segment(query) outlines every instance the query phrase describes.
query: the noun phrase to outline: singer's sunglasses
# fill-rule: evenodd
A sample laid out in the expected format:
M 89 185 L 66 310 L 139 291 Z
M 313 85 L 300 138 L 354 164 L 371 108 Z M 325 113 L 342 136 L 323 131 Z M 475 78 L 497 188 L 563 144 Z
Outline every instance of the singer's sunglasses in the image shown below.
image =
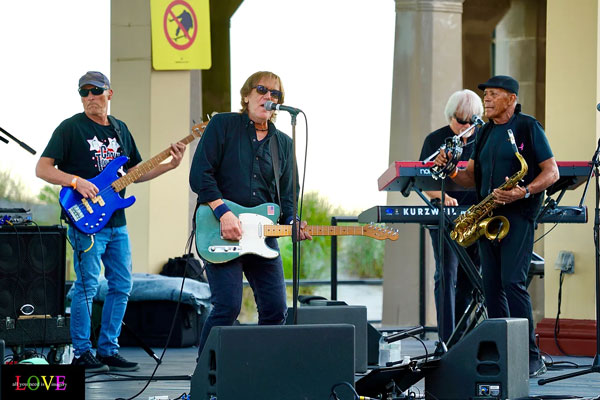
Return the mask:
M 462 125 L 471 124 L 471 121 L 465 120 L 463 120 L 457 117 L 455 113 L 453 116 L 456 121 L 460 124 Z
M 269 89 L 262 85 L 258 85 L 252 88 L 256 89 L 257 93 L 261 95 L 264 95 L 270 92 L 272 98 L 277 100 L 281 99 L 282 96 L 282 92 L 278 90 Z
M 86 97 L 88 96 L 90 92 L 94 95 L 101 95 L 105 90 L 104 88 L 96 87 L 92 87 L 94 88 L 87 89 L 81 88 L 78 90 L 81 97 Z

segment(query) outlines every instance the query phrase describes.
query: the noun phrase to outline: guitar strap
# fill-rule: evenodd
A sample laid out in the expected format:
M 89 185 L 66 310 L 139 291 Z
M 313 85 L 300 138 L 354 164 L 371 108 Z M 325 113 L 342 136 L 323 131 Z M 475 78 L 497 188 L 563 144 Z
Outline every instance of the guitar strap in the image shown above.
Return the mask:
M 281 207 L 280 188 L 280 178 L 279 159 L 279 155 L 277 139 L 275 134 L 273 134 L 270 139 L 270 143 L 269 143 L 272 162 L 274 173 L 277 192 L 277 197 L 278 203 Z
M 121 135 L 121 130 L 116 118 L 111 115 L 108 115 L 108 119 L 112 127 L 116 134 L 117 138 L 121 145 L 125 154 L 125 155 L 129 156 L 129 150 L 126 146 Z

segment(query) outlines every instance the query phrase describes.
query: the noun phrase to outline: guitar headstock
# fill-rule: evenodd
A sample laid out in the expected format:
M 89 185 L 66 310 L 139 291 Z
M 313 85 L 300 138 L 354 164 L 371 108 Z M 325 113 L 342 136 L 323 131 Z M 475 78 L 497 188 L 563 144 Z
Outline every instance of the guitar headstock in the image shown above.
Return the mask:
M 364 235 L 378 240 L 383 240 L 388 239 L 394 241 L 399 238 L 398 230 L 375 225 L 371 224 L 364 228 Z
M 192 127 L 191 132 L 194 137 L 199 138 L 201 137 L 205 129 L 209 122 L 210 121 L 206 121 L 198 124 L 196 124 Z

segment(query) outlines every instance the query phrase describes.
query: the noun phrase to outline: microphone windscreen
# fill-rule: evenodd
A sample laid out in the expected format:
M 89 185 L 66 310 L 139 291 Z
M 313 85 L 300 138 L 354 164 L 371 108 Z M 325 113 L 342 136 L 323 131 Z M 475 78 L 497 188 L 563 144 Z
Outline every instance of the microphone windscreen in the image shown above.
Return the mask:
M 275 110 L 276 109 L 275 104 L 271 101 L 266 101 L 264 105 L 264 108 L 269 111 Z
M 471 123 L 475 125 L 483 125 L 484 123 L 484 122 L 480 117 L 475 114 L 474 114 L 471 119 Z

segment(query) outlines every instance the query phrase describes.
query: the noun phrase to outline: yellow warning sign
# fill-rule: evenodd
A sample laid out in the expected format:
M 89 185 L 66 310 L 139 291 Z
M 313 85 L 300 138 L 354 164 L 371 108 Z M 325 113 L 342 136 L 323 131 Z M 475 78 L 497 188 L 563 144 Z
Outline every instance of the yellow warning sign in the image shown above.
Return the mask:
M 152 59 L 153 68 L 157 70 L 176 70 L 209 69 L 211 65 L 210 28 L 209 0 L 151 0 Z

